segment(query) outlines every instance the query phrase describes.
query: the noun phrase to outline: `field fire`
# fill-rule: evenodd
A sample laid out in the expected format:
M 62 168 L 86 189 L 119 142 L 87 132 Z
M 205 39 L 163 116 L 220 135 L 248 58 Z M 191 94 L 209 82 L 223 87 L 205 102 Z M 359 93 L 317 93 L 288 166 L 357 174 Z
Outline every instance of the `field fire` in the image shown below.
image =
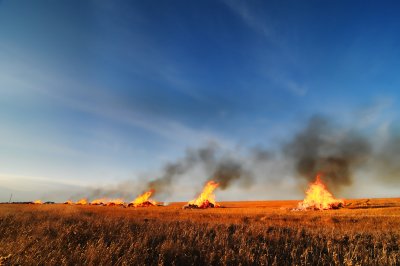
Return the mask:
M 215 202 L 215 195 L 213 194 L 214 190 L 218 187 L 219 184 L 213 181 L 208 181 L 203 190 L 197 199 L 187 202 L 189 203 L 182 208 L 189 209 L 193 208 L 196 209 L 217 208 L 220 206 Z
M 349 266 L 400 266 L 400 33 L 400 1 L 321 1 L 171 0 L 167 1 L 113 0 L 52 0 L 20 1 L 0 0 L 0 266 L 22 265 L 69 266 L 77 265 L 240 266 L 338 265 Z
M 163 206 L 163 204 L 155 201 L 150 198 L 155 191 L 156 190 L 150 190 L 140 195 L 134 200 L 128 204 L 121 198 L 112 199 L 106 198 L 100 198 L 90 201 L 86 198 L 83 198 L 75 202 L 71 200 L 68 200 L 63 203 L 65 205 L 80 205 L 103 206 L 112 206 L 135 207 L 142 207 L 159 206 Z M 39 204 L 43 204 L 42 200 L 38 200 L 31 202 L 26 203 Z
M 120 263 L 134 265 L 144 264 L 183 265 L 191 264 L 196 265 L 274 265 L 278 260 L 284 265 L 302 264 L 309 265 L 327 264 L 332 265 L 350 264 L 381 265 L 399 265 L 400 261 L 400 199 L 370 199 L 348 200 L 336 199 L 323 182 L 324 175 L 318 174 L 313 182 L 309 183 L 304 201 L 263 201 L 223 202 L 224 209 L 216 202 L 214 192 L 221 184 L 212 180 L 207 182 L 199 196 L 186 204 L 179 202 L 169 204 L 161 208 L 143 208 L 163 205 L 150 198 L 154 195 L 155 190 L 149 190 L 140 195 L 128 204 L 121 198 L 98 198 L 90 201 L 85 197 L 75 202 L 70 199 L 62 204 L 48 204 L 38 199 L 27 204 L 0 204 L 0 226 L 8 230 L 0 230 L 0 263 L 7 265 L 30 265 L 35 263 L 57 265 L 67 262 L 71 264 L 82 264 L 111 265 Z M 305 256 L 311 249 L 319 256 Z M 119 206 L 124 208 L 99 207 L 97 206 Z M 185 211 L 185 209 L 201 209 L 201 211 Z M 41 207 L 25 207 L 33 204 Z M 371 253 L 365 252 L 367 247 Z
M 90 202 L 90 205 L 94 205 L 109 206 L 121 206 L 125 205 L 125 201 L 124 203 L 123 199 L 114 199 L 100 198 L 102 199 L 97 199 Z
M 79 200 L 74 204 L 79 205 L 87 205 L 88 204 L 88 200 L 85 198 L 83 198 Z
M 154 192 L 154 190 L 150 190 L 146 192 L 139 196 L 134 200 L 130 203 L 129 202 L 128 207 L 147 207 L 156 206 L 158 205 L 157 202 L 151 199 L 150 198 Z
M 399 265 L 400 261 L 400 199 L 371 199 L 367 200 L 345 200 L 352 206 L 374 206 L 374 208 L 362 208 L 352 209 L 344 208 L 321 212 L 293 212 L 289 210 L 297 206 L 298 201 L 223 202 L 224 209 L 210 208 L 195 212 L 182 210 L 184 203 L 172 203 L 162 208 L 101 208 L 96 205 L 75 205 L 66 206 L 62 204 L 42 205 L 38 208 L 33 208 L 28 205 L 14 204 L 0 204 L 0 255 L 5 265 L 30 265 L 41 264 L 52 265 L 73 264 L 110 265 L 122 262 L 131 265 L 156 265 L 162 260 L 164 264 L 197 265 L 254 265 L 261 264 L 272 265 L 279 260 L 284 265 L 302 264 L 306 265 L 333 264 Z M 305 256 L 311 249 L 319 256 Z
M 68 200 L 64 202 L 64 204 L 68 205 L 72 205 L 75 203 L 73 202 L 74 201 Z
M 309 187 L 306 192 L 306 197 L 303 201 L 298 204 L 297 210 L 320 210 L 337 209 L 344 206 L 344 201 L 342 200 L 335 199 L 322 182 L 320 173 L 318 174 L 315 181 L 309 185 Z

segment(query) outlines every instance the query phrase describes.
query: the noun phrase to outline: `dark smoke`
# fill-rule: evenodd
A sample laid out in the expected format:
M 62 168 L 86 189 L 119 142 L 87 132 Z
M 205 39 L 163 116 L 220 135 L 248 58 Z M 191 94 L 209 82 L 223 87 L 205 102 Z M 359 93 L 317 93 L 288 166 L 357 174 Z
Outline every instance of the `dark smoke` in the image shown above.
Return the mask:
M 314 116 L 308 123 L 304 130 L 294 136 L 294 139 L 284 146 L 284 154 L 289 158 L 294 160 L 296 170 L 299 175 L 309 181 L 314 180 L 317 173 L 321 173 L 325 182 L 331 187 L 335 189 L 339 189 L 343 186 L 351 185 L 352 181 L 353 169 L 365 162 L 371 153 L 371 148 L 369 143 L 366 138 L 353 131 L 347 131 L 340 127 L 334 124 L 326 118 L 319 116 Z
M 260 147 L 255 147 L 250 150 L 250 156 L 252 161 L 258 163 L 258 162 L 261 163 L 269 161 L 273 159 L 274 159 L 274 153 L 270 151 Z
M 132 181 L 126 181 L 113 186 L 93 188 L 87 188 L 83 191 L 75 194 L 72 198 L 77 199 L 84 197 L 91 199 L 104 197 L 113 198 L 122 197 L 128 199 L 133 198 L 140 193 L 153 188 L 157 194 L 168 195 L 172 192 L 174 185 L 179 179 L 192 170 L 197 167 L 202 167 L 206 174 L 205 181 L 213 180 L 219 183 L 219 188 L 225 189 L 235 182 L 240 182 L 241 186 L 246 187 L 251 186 L 253 179 L 253 174 L 251 166 L 262 163 L 270 159 L 270 155 L 264 150 L 260 148 L 250 150 L 250 156 L 241 157 L 239 152 L 223 149 L 216 142 L 211 142 L 204 146 L 196 149 L 193 148 L 187 149 L 185 155 L 174 162 L 167 163 L 162 169 L 160 177 L 148 182 Z
M 263 177 L 270 184 L 274 179 L 277 183 L 282 177 L 287 176 L 293 165 L 298 177 L 308 181 L 314 181 L 317 174 L 322 174 L 322 178 L 329 188 L 335 191 L 352 184 L 353 176 L 356 170 L 364 170 L 384 183 L 391 184 L 400 184 L 400 135 L 390 135 L 385 138 L 372 138 L 368 139 L 358 131 L 336 124 L 330 119 L 320 116 L 314 116 L 306 123 L 304 127 L 287 142 L 274 151 L 269 150 L 259 147 L 247 149 L 235 150 L 225 149 L 217 143 L 213 142 L 197 149 L 193 148 L 187 150 L 183 157 L 164 166 L 159 177 L 149 182 L 127 181 L 112 187 L 93 189 L 83 192 L 82 196 L 91 198 L 104 197 L 116 197 L 135 198 L 142 190 L 155 189 L 157 194 L 168 195 L 180 177 L 184 177 L 194 169 L 201 168 L 205 173 L 204 181 L 213 180 L 219 183 L 222 190 L 228 188 L 235 183 L 239 183 L 241 187 L 253 185 L 254 177 Z
M 204 166 L 212 166 L 215 162 L 215 155 L 217 151 L 218 145 L 214 143 L 209 143 L 207 146 L 196 149 L 188 149 L 184 157 L 173 163 L 169 163 L 164 167 L 162 175 L 158 178 L 149 182 L 147 187 L 154 189 L 159 193 L 167 193 L 171 190 L 171 186 L 178 177 L 186 173 L 194 167 L 200 164 Z
M 154 188 L 157 192 L 168 193 L 172 187 L 177 178 L 187 173 L 195 167 L 203 167 L 208 176 L 207 180 L 213 180 L 219 183 L 219 188 L 224 189 L 228 188 L 233 183 L 240 181 L 242 186 L 249 187 L 252 183 L 252 169 L 249 169 L 248 164 L 253 161 L 258 163 L 271 158 L 262 149 L 252 150 L 251 153 L 253 155 L 248 158 L 240 157 L 239 152 L 229 151 L 223 149 L 216 143 L 209 143 L 207 146 L 196 149 L 189 149 L 184 157 L 177 161 L 166 165 L 160 178 L 154 180 L 148 183 L 148 188 Z
M 230 186 L 231 184 L 232 183 L 242 178 L 246 180 L 247 181 L 251 181 L 252 178 L 250 173 L 246 170 L 243 167 L 242 163 L 238 161 L 231 159 L 227 159 L 220 162 L 219 163 L 216 167 L 211 179 L 219 183 L 219 188 L 223 189 L 223 190 Z

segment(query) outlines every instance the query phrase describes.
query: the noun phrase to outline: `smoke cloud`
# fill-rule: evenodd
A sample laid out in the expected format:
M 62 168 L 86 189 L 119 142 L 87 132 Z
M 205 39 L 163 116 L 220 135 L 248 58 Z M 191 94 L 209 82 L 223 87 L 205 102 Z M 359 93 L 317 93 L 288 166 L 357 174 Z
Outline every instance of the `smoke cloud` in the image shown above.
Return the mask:
M 219 188 L 223 190 L 229 187 L 234 181 L 241 179 L 245 180 L 245 183 L 249 185 L 252 179 L 252 176 L 249 170 L 244 169 L 243 165 L 241 162 L 231 159 L 227 159 L 218 163 L 215 169 L 211 179 L 219 183 Z
M 264 152 L 260 149 L 251 150 L 251 156 L 241 156 L 240 152 L 236 151 L 228 150 L 222 148 L 217 143 L 213 142 L 197 149 L 188 149 L 184 157 L 175 162 L 166 165 L 160 178 L 153 180 L 148 183 L 148 188 L 154 188 L 157 192 L 164 193 L 168 193 L 170 190 L 173 183 L 180 177 L 196 167 L 202 167 L 206 172 L 208 177 L 206 181 L 212 180 L 219 183 L 219 188 L 223 190 L 227 188 L 236 182 L 240 182 L 245 187 L 251 186 L 253 179 L 253 174 L 250 166 L 252 162 L 255 163 L 259 163 L 270 159 L 266 152 Z
M 376 154 L 369 164 L 368 171 L 370 172 L 374 172 L 374 175 L 377 176 L 378 180 L 383 183 L 394 184 L 400 184 L 400 135 L 390 135 L 384 140 L 382 145 L 380 149 L 376 153 Z
M 344 186 L 351 185 L 354 168 L 359 166 L 366 162 L 371 155 L 372 150 L 369 141 L 360 134 L 354 131 L 343 129 L 326 118 L 319 116 L 313 116 L 304 129 L 294 136 L 292 140 L 283 147 L 283 151 L 286 157 L 294 161 L 295 168 L 299 176 L 309 181 L 314 180 L 317 173 L 321 173 L 329 186 L 335 189 L 339 189 Z
M 198 165 L 209 167 L 215 164 L 216 159 L 215 157 L 217 152 L 218 146 L 216 143 L 209 143 L 207 146 L 196 149 L 188 149 L 184 157 L 172 163 L 169 163 L 164 167 L 162 175 L 158 178 L 149 182 L 147 186 L 149 188 L 155 189 L 157 192 L 166 193 L 170 191 L 172 185 L 177 178 L 186 173 L 194 167 Z
M 214 180 L 220 184 L 219 188 L 223 190 L 229 188 L 232 184 L 239 183 L 241 187 L 251 186 L 254 182 L 255 178 L 268 180 L 269 184 L 280 182 L 282 178 L 293 176 L 290 169 L 293 168 L 299 180 L 314 181 L 317 174 L 322 174 L 322 178 L 331 190 L 337 191 L 346 186 L 350 186 L 353 182 L 354 173 L 358 170 L 366 170 L 380 181 L 390 184 L 400 182 L 400 136 L 388 134 L 384 137 L 367 138 L 361 131 L 335 123 L 334 120 L 321 116 L 312 116 L 303 127 L 288 140 L 273 150 L 266 149 L 259 147 L 247 149 L 227 149 L 215 142 L 211 142 L 202 147 L 187 149 L 184 156 L 163 166 L 158 178 L 148 181 L 128 181 L 106 188 L 91 189 L 82 196 L 95 197 L 121 197 L 132 198 L 142 191 L 155 188 L 156 193 L 166 195 L 173 191 L 173 187 L 179 179 L 189 175 L 193 169 L 201 168 L 206 174 L 204 181 Z

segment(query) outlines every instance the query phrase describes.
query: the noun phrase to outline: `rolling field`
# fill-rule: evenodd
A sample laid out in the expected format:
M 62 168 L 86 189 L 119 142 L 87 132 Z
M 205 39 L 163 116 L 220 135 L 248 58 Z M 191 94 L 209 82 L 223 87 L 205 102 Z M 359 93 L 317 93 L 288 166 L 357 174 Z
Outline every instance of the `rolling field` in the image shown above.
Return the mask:
M 299 201 L 221 202 L 222 208 L 200 210 L 196 209 L 182 210 L 183 203 L 175 203 L 161 207 L 135 208 L 92 206 L 81 206 L 57 204 L 51 205 L 34 205 L 0 204 L 0 265 L 177 265 L 352 265 L 400 265 L 400 199 L 376 199 L 366 200 L 346 200 L 346 207 L 338 210 L 316 211 L 293 211 Z

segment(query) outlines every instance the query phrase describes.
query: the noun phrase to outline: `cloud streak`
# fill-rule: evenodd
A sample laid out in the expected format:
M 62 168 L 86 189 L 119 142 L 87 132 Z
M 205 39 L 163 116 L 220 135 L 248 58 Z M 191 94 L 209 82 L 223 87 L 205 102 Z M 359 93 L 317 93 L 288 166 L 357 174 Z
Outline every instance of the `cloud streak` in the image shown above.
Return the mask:
M 266 24 L 265 20 L 261 20 L 251 9 L 245 2 L 239 1 L 230 1 L 224 0 L 223 3 L 228 7 L 239 17 L 240 17 L 247 26 L 256 32 L 261 34 L 268 39 L 268 40 L 275 45 L 279 44 L 273 29 Z
M 158 117 L 147 114 L 142 114 L 134 109 L 128 110 L 108 105 L 107 102 L 112 102 L 119 101 L 119 97 L 108 93 L 103 95 L 99 93 L 99 89 L 93 87 L 89 84 L 83 85 L 74 80 L 64 76 L 59 73 L 37 64 L 29 58 L 24 58 L 25 63 L 17 54 L 17 49 L 5 49 L 12 52 L 3 63 L 9 61 L 13 56 L 14 68 L 8 69 L 4 64 L 0 64 L 0 68 L 3 74 L 8 73 L 2 81 L 2 87 L 17 88 L 22 93 L 40 93 L 42 101 L 57 101 L 65 107 L 77 111 L 84 112 L 127 125 L 142 129 L 174 142 L 176 141 L 189 143 L 197 140 L 202 141 L 206 141 L 210 139 L 217 138 L 214 133 L 195 130 L 173 119 L 164 116 Z M 24 73 L 25 79 L 30 82 L 22 82 L 18 73 Z M 91 100 L 87 101 L 89 95 Z
M 292 68 L 296 66 L 292 58 L 292 52 L 287 48 L 287 44 L 282 40 L 271 25 L 268 25 L 268 17 L 266 14 L 262 17 L 254 11 L 254 7 L 250 7 L 246 2 L 238 1 L 223 1 L 225 4 L 235 14 L 251 29 L 255 32 L 262 35 L 272 46 L 264 49 L 268 51 L 272 50 L 273 52 L 281 55 L 279 60 L 286 59 L 288 65 L 285 65 L 285 69 L 280 68 L 278 62 L 274 62 L 274 68 L 278 68 L 280 71 L 272 70 L 269 65 L 266 72 L 262 65 L 260 73 L 261 71 L 271 81 L 276 85 L 297 96 L 303 96 L 307 94 L 310 88 L 305 84 L 293 78 L 289 78 L 288 72 L 287 70 L 289 65 Z M 262 58 L 261 54 L 257 59 Z

